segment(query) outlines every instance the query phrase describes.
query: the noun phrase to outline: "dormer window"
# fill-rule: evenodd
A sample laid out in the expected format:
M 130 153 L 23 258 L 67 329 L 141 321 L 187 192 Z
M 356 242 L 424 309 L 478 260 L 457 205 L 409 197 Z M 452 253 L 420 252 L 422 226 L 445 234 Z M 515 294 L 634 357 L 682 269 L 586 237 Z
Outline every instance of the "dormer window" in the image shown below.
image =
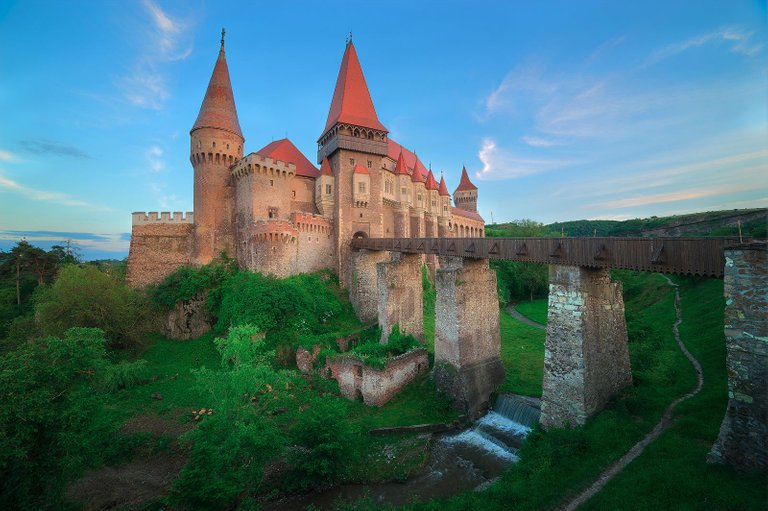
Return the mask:
M 361 182 L 359 183 L 358 184 L 358 189 L 359 193 L 366 193 L 366 183 L 362 182 Z

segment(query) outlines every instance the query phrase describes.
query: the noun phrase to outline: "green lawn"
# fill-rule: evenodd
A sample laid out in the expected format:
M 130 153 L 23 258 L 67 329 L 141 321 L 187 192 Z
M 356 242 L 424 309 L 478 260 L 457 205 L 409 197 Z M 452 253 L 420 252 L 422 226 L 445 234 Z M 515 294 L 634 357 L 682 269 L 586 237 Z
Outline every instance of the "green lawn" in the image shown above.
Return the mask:
M 506 370 L 506 378 L 498 390 L 500 392 L 508 392 L 536 397 L 540 397 L 542 392 L 543 369 L 544 363 L 544 346 L 545 332 L 538 328 L 521 323 L 502 310 L 500 314 L 501 358 Z
M 530 301 L 521 302 L 516 305 L 515 308 L 519 313 L 531 320 L 544 325 L 547 321 L 548 301 L 547 297 L 542 299 L 537 299 Z

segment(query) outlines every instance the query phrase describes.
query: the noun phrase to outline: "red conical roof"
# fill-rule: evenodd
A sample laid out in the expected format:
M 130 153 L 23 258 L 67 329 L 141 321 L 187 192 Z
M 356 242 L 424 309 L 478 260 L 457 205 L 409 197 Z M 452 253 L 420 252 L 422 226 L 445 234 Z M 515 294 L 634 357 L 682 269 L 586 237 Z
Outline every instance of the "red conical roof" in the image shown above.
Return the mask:
M 427 175 L 426 186 L 427 190 L 438 190 L 438 187 L 433 174 L 431 170 L 430 169 Z
M 465 166 L 463 167 L 460 182 L 456 190 L 455 191 L 477 190 L 477 187 L 470 182 Z
M 323 133 L 327 132 L 333 125 L 339 122 L 380 130 L 387 131 L 378 119 L 353 43 L 350 41 L 346 47 L 339 72 L 325 128 Z
M 404 157 L 402 149 L 397 159 L 397 165 L 396 163 L 395 173 L 398 175 L 408 175 L 407 166 Z
M 324 176 L 329 176 L 333 177 L 333 173 L 328 159 L 327 157 L 322 160 L 320 171 L 320 174 Z
M 412 172 L 411 177 L 412 182 L 424 183 L 426 179 L 422 173 L 420 169 L 418 158 L 416 156 L 415 164 Z
M 239 123 L 224 50 L 223 38 L 222 44 L 200 111 L 191 131 L 205 127 L 223 129 L 243 137 Z
M 444 196 L 450 196 L 449 192 L 448 192 L 446 184 L 443 176 L 441 176 L 441 179 L 439 185 L 439 195 Z
M 318 174 L 318 170 L 299 150 L 289 139 L 285 138 L 280 140 L 274 141 L 264 147 L 255 153 L 274 159 L 292 163 L 296 166 L 296 175 L 315 178 Z

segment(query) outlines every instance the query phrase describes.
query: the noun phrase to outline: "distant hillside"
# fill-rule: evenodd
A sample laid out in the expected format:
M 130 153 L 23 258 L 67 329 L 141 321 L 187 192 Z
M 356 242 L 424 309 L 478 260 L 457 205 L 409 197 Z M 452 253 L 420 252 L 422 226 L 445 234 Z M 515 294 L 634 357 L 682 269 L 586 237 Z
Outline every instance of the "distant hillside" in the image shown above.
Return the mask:
M 748 209 L 706 212 L 690 214 L 620 221 L 606 220 L 580 220 L 554 223 L 545 226 L 528 220 L 489 225 L 485 229 L 489 236 L 557 236 L 562 235 L 575 237 L 586 236 L 609 236 L 622 237 L 637 236 L 646 237 L 681 236 L 739 236 L 739 222 L 743 236 L 755 238 L 767 238 L 768 208 Z

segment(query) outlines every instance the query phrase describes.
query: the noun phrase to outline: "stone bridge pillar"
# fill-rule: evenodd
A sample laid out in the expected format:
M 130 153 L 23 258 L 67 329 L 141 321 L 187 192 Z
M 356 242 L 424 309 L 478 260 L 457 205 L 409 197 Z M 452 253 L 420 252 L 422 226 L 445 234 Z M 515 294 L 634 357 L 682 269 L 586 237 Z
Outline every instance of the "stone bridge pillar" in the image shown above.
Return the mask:
M 591 269 L 573 266 L 549 265 L 549 299 L 545 351 L 545 363 L 540 422 L 544 428 L 560 427 L 568 423 L 575 425 L 583 424 L 590 415 L 602 408 L 614 394 L 632 382 L 621 283 L 611 281 L 609 269 Z
M 718 437 L 708 457 L 710 462 L 727 463 L 738 468 L 768 471 L 768 325 L 768 270 L 766 244 L 752 243 L 725 250 L 724 292 L 726 300 L 725 315 L 725 328 L 729 401 Z
M 349 267 L 349 274 L 347 279 L 350 299 L 357 316 L 364 323 L 372 323 L 376 321 L 378 316 L 378 305 L 379 295 L 377 283 L 377 263 L 391 260 L 390 252 L 386 251 L 352 250 Z
M 489 268 L 488 261 L 446 257 L 440 259 L 440 267 L 436 273 L 435 379 L 438 389 L 446 393 L 474 419 L 488 406 L 489 397 L 503 381 L 505 374 L 500 355 L 499 308 L 495 272 Z
M 399 324 L 400 329 L 404 332 L 414 336 L 418 341 L 423 342 L 423 300 L 422 277 L 422 258 L 420 254 L 400 254 L 394 253 L 390 262 L 378 262 L 377 267 L 378 307 L 378 322 L 381 329 L 381 343 L 385 344 L 394 325 Z

